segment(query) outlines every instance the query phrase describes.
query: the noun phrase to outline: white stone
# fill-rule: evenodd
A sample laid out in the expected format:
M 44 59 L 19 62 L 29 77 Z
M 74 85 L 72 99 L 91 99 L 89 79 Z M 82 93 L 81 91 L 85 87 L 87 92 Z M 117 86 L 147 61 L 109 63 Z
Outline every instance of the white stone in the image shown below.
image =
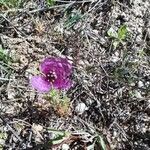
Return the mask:
M 146 83 L 146 86 L 149 86 L 150 84 L 150 82 L 148 80 Z
M 146 133 L 147 129 L 144 127 L 143 129 L 142 127 L 142 132 L 145 133 Z
M 140 88 L 144 86 L 144 85 L 142 81 L 139 81 L 138 84 L 139 89 Z
M 131 87 L 135 86 L 135 84 L 133 81 L 131 84 L 130 82 L 130 86 L 133 86 Z
M 117 132 L 115 130 L 113 133 L 114 138 L 115 137 L 117 137 Z
M 0 145 L 4 145 L 5 144 L 5 140 L 4 139 L 0 139 Z
M 65 144 L 62 145 L 62 150 L 69 150 L 69 145 Z
M 79 103 L 76 107 L 75 109 L 77 113 L 81 114 L 85 112 L 84 111 L 88 109 L 88 107 L 83 103 Z
M 119 61 L 121 59 L 119 57 L 115 56 L 113 56 L 111 60 L 111 61 L 115 63 Z
M 116 57 L 119 57 L 119 52 L 117 51 L 114 53 Z
M 142 96 L 140 92 L 139 91 L 135 91 L 135 97 L 138 98 L 142 98 Z

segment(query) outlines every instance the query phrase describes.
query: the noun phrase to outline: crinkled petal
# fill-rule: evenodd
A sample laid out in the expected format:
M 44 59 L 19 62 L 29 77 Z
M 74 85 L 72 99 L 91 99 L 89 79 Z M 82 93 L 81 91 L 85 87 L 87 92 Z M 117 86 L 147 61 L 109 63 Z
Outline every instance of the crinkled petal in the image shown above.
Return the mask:
M 72 80 L 68 79 L 66 79 L 63 86 L 63 89 L 67 89 L 66 90 L 70 89 L 73 84 Z
M 51 87 L 50 83 L 46 81 L 44 77 L 40 76 L 33 76 L 30 81 L 33 88 L 35 88 L 37 91 L 42 92 L 48 92 L 49 91 Z
M 56 67 L 55 63 L 56 59 L 52 57 L 53 58 L 47 58 L 40 64 L 40 68 L 41 72 L 45 74 L 49 73 L 50 70 L 51 72 L 53 68 Z
M 72 71 L 72 65 L 66 58 L 62 58 L 61 57 L 60 62 L 62 65 L 68 77 L 71 73 Z
M 58 70 L 63 71 L 63 73 L 65 76 L 69 76 L 70 75 L 72 70 L 72 66 L 68 61 L 66 58 L 58 58 L 50 57 L 52 58 L 47 58 L 41 63 L 40 70 L 45 74 L 49 73 L 49 71 L 53 71 L 58 72 L 60 71 Z
M 53 83 L 53 87 L 57 89 L 64 90 L 68 90 L 72 85 L 72 81 L 69 79 L 62 79 L 64 80 L 60 79 L 59 79 L 55 80 L 55 82 Z

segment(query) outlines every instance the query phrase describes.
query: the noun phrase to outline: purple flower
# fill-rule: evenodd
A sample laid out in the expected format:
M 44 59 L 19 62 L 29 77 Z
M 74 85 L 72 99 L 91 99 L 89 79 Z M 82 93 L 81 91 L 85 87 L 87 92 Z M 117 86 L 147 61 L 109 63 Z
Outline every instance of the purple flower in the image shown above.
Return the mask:
M 40 65 L 40 70 L 42 73 L 42 75 L 34 76 L 31 79 L 31 83 L 32 87 L 39 91 L 40 92 L 47 92 L 51 90 L 51 88 L 62 89 L 69 89 L 71 87 L 72 83 L 69 77 L 72 71 L 72 66 L 68 61 L 66 58 L 58 58 L 52 57 L 50 58 L 46 58 Z

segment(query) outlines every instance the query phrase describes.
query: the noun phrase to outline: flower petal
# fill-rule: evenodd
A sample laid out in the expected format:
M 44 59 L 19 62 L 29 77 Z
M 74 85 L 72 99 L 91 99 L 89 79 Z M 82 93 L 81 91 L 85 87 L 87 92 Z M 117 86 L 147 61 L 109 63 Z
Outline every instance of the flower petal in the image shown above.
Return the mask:
M 42 92 L 48 92 L 49 91 L 51 87 L 50 83 L 46 81 L 44 77 L 40 76 L 33 76 L 30 81 L 33 88 L 35 88 L 37 91 Z
M 66 58 L 62 58 L 58 57 L 59 58 L 50 57 L 52 58 L 47 58 L 41 63 L 40 70 L 45 74 L 49 73 L 49 71 L 53 71 L 58 72 L 60 70 L 64 72 L 62 73 L 66 76 L 69 76 L 71 73 L 72 69 L 72 65 L 70 64 Z
M 67 76 L 69 76 L 71 74 L 72 70 L 72 64 L 65 58 L 61 58 L 60 60 L 60 64 L 61 63 L 63 67 L 65 72 L 66 72 Z
M 48 72 L 53 70 L 53 68 L 57 67 L 56 64 L 56 58 L 52 58 L 54 57 L 51 58 L 47 58 L 41 63 L 40 68 L 41 72 L 43 72 L 45 74 L 50 73 Z
M 67 90 L 72 86 L 72 81 L 69 79 L 65 79 L 61 80 L 63 79 L 59 79 L 55 80 L 55 82 L 53 83 L 53 87 L 57 89 L 61 89 L 64 90 L 62 89 Z

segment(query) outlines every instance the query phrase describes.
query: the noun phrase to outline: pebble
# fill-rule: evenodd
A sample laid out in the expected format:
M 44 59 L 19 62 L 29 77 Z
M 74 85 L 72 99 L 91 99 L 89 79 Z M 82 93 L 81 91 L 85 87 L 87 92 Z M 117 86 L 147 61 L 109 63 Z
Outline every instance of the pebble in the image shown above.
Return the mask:
M 145 86 L 149 86 L 150 84 L 150 82 L 148 80 L 145 84 L 147 85 Z
M 130 86 L 134 87 L 135 85 L 135 83 L 133 82 L 129 84 L 131 85 Z
M 116 63 L 117 62 L 121 59 L 120 58 L 116 56 L 113 56 L 112 58 L 112 62 Z
M 140 92 L 139 91 L 135 91 L 135 97 L 138 98 L 142 98 L 142 96 Z
M 62 150 L 69 150 L 69 145 L 65 144 L 62 145 Z
M 5 140 L 4 139 L 0 139 L 0 145 L 4 145 L 5 144 Z
M 81 114 L 85 112 L 83 111 L 85 111 L 89 108 L 83 103 L 79 103 L 76 107 L 75 109 L 78 114 Z
M 140 88 L 144 86 L 144 85 L 142 81 L 139 81 L 138 84 L 139 89 Z

